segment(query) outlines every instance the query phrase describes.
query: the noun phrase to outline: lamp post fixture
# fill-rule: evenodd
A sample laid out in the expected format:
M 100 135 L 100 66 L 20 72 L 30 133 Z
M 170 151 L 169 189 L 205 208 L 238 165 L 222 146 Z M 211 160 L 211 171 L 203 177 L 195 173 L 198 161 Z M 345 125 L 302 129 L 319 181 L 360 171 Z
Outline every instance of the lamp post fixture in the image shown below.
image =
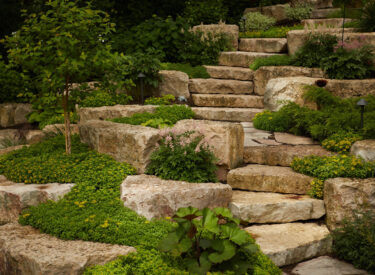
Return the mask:
M 364 125 L 364 111 L 366 104 L 367 106 L 367 101 L 363 99 L 360 99 L 357 103 L 357 105 L 361 107 L 361 116 L 360 129 L 362 129 Z
M 146 77 L 145 74 L 141 73 L 140 74 L 139 72 L 138 77 L 140 81 L 141 98 L 141 104 L 144 104 L 144 78 Z
M 242 31 L 245 32 L 246 28 L 245 23 L 246 25 L 246 16 L 242 16 L 241 18 L 242 26 Z

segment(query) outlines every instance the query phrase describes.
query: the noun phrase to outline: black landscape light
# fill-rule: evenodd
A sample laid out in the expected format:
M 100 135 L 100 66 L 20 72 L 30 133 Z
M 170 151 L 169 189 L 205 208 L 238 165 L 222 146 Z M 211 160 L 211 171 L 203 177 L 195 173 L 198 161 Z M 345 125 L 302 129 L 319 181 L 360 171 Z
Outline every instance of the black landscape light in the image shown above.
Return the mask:
M 367 106 L 367 101 L 363 99 L 360 99 L 357 103 L 357 105 L 361 107 L 361 116 L 360 129 L 362 129 L 364 125 L 364 111 L 366 104 Z
M 140 78 L 140 82 L 141 88 L 140 86 L 141 94 L 141 104 L 144 104 L 144 78 L 146 77 L 145 74 L 141 73 L 139 73 L 138 76 L 139 80 Z
M 241 18 L 242 26 L 242 31 L 245 32 L 246 28 L 245 23 L 246 25 L 246 16 L 242 16 Z

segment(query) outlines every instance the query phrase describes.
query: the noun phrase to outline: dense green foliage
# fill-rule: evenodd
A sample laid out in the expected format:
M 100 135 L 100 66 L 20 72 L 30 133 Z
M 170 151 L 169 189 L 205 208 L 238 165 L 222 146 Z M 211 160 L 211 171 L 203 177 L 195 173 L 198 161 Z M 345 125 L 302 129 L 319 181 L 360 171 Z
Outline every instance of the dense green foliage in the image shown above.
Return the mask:
M 299 2 L 294 6 L 289 6 L 285 8 L 285 14 L 288 19 L 292 21 L 301 21 L 301 20 L 310 18 L 311 12 L 312 14 L 313 7 L 308 3 Z
M 129 103 L 132 99 L 132 97 L 124 93 L 119 93 L 107 91 L 104 91 L 99 89 L 93 91 L 86 96 L 80 104 L 81 107 L 94 107 L 109 106 L 113 106 L 117 104 L 125 105 Z
M 255 70 L 256 70 L 263 66 L 288 66 L 293 64 L 292 61 L 291 57 L 287 55 L 274 55 L 272 56 L 271 56 L 263 58 L 256 58 L 254 62 L 250 65 L 250 69 Z
M 324 140 L 322 142 L 322 146 L 328 150 L 331 151 L 341 153 L 348 153 L 353 143 L 362 139 L 362 137 L 358 134 L 350 132 L 339 132 L 330 136 Z
M 174 103 L 176 99 L 173 95 L 164 95 L 166 96 L 158 97 L 151 97 L 146 99 L 145 101 L 145 105 L 170 105 Z
M 353 263 L 357 267 L 373 273 L 375 272 L 375 214 L 373 210 L 367 210 L 369 211 L 354 212 L 352 217 L 348 217 L 343 222 L 340 228 L 336 229 L 333 233 L 333 251 L 339 258 Z
M 206 79 L 211 77 L 210 76 L 207 72 L 206 68 L 202 66 L 191 66 L 190 64 L 174 63 L 162 63 L 161 65 L 161 69 L 166 70 L 174 70 L 183 72 L 187 74 L 188 74 L 189 78 L 202 78 Z
M 198 25 L 202 23 L 205 24 L 216 24 L 220 21 L 225 21 L 228 11 L 227 7 L 225 7 L 222 0 L 208 0 L 204 1 L 198 0 L 187 0 L 184 12 L 184 16 L 187 20 L 189 24 L 193 26 Z
M 292 30 L 302 30 L 303 26 L 299 24 L 295 24 L 297 25 L 289 26 L 275 26 L 271 27 L 267 30 L 263 31 L 257 30 L 254 31 L 240 32 L 240 38 L 285 38 L 287 37 L 287 33 Z
M 362 31 L 369 32 L 374 32 L 375 30 L 375 1 L 367 1 L 367 2 L 363 7 L 361 11 L 361 16 L 359 22 L 359 27 L 360 27 Z
M 237 274 L 253 274 L 254 265 L 253 261 L 249 261 L 258 250 L 258 247 L 248 233 L 239 228 L 239 219 L 234 218 L 229 209 L 220 207 L 211 210 L 208 208 L 201 210 L 191 207 L 181 208 L 175 213 L 173 218 L 178 224 L 161 243 L 160 246 L 162 251 L 169 252 L 175 256 L 182 256 L 185 264 L 190 273 L 204 275 L 211 271 L 224 271 L 228 270 L 233 271 Z
M 0 56 L 0 103 L 17 102 L 23 102 L 24 98 L 22 97 L 23 93 L 27 93 L 27 85 L 24 84 L 24 80 L 19 73 L 15 70 L 11 68 L 2 61 Z
M 64 122 L 64 116 L 61 112 L 61 114 L 57 114 L 50 116 L 43 116 L 43 119 L 39 121 L 39 129 L 44 129 L 45 126 L 53 124 L 63 124 Z M 73 123 L 77 123 L 78 121 L 78 117 L 77 113 L 73 112 L 69 112 L 70 120 Z
M 217 168 L 216 165 L 217 160 L 211 149 L 210 145 L 204 140 L 204 135 L 199 132 L 189 131 L 185 133 L 185 130 L 179 131 L 175 129 L 165 129 L 161 135 L 162 137 L 159 143 L 159 147 L 151 156 L 151 160 L 145 173 L 157 176 L 164 179 L 185 181 L 192 182 L 217 182 L 216 173 Z
M 265 31 L 272 27 L 272 26 L 276 24 L 276 19 L 273 18 L 262 14 L 259 12 L 251 12 L 244 15 L 245 20 L 241 20 L 239 23 L 240 27 L 241 30 L 245 32 L 248 31 Z

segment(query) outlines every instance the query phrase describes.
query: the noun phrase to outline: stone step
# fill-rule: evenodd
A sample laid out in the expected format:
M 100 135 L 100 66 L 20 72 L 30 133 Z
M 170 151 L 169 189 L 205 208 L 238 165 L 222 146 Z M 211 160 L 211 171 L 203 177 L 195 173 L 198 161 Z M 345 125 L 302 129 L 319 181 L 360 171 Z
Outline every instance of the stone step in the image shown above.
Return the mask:
M 274 193 L 239 191 L 233 191 L 232 201 L 229 205 L 230 210 L 232 211 L 233 215 L 243 221 L 250 223 L 285 223 L 304 220 L 318 219 L 325 215 L 324 200 L 313 199 L 308 196 L 304 196 L 292 194 L 289 195 Z
M 263 97 L 259 96 L 251 95 L 228 95 L 206 94 L 193 94 L 192 99 L 195 106 L 204 107 L 220 107 L 243 108 L 263 108 L 264 104 L 263 103 Z
M 220 54 L 219 61 L 219 65 L 223 66 L 227 66 L 240 67 L 248 68 L 251 63 L 253 63 L 256 58 L 268 57 L 273 55 L 277 55 L 278 54 L 270 53 L 248 52 L 241 51 L 237 51 L 235 52 L 223 52 Z
M 324 255 L 331 252 L 332 240 L 329 234 L 329 231 L 325 225 L 320 225 L 313 223 L 284 223 L 286 224 L 260 225 L 252 226 L 245 229 L 248 232 L 253 236 L 260 247 L 263 253 L 267 255 L 277 266 L 283 266 L 298 263 L 304 260 Z
M 203 94 L 252 94 L 254 89 L 253 86 L 253 82 L 251 81 L 230 80 L 226 79 L 215 79 L 191 79 L 189 82 L 189 89 L 190 93 Z
M 86 268 L 90 266 L 104 264 L 115 259 L 121 255 L 126 255 L 132 252 L 136 252 L 135 248 L 126 246 L 114 245 L 94 242 L 78 241 L 65 241 L 49 235 L 43 234 L 29 226 L 23 226 L 14 223 L 0 226 L 0 274 L 6 274 L 10 275 L 15 274 L 35 275 L 44 274 L 67 274 L 74 275 L 82 274 Z
M 311 15 L 310 18 L 313 19 L 324 19 L 328 17 L 331 13 L 340 11 L 342 9 L 338 8 L 328 8 L 324 9 L 317 9 L 313 10 Z
M 211 78 L 220 79 L 229 79 L 240 80 L 249 81 L 253 80 L 254 74 L 255 73 L 253 70 L 246 68 L 237 67 L 221 66 L 206 66 L 207 65 L 203 66 L 205 67 L 207 71 Z
M 193 107 L 192 109 L 195 114 L 195 118 L 199 119 L 210 120 L 221 121 L 244 122 L 250 122 L 258 112 L 259 113 L 265 110 L 264 109 L 248 108 L 233 108 L 211 107 Z
M 287 45 L 287 39 L 285 38 L 241 38 L 240 41 L 239 47 L 239 51 L 248 52 L 273 53 L 287 53 L 288 50 Z
M 1 177 L 0 182 L 0 224 L 3 224 L 11 222 L 16 222 L 20 213 L 25 209 L 32 206 L 35 206 L 46 201 L 51 200 L 57 201 L 70 191 L 74 184 L 61 184 L 57 183 L 45 184 L 30 184 L 16 183 L 6 180 L 5 177 Z
M 258 165 L 247 165 L 247 166 L 231 170 L 228 174 L 227 182 L 232 188 L 253 191 L 255 191 L 295 194 L 306 194 L 310 187 L 310 183 L 314 178 L 295 172 L 289 167 Z
M 260 146 L 246 147 L 244 149 L 244 162 L 251 164 L 258 164 L 274 166 L 281 166 L 288 167 L 291 163 L 295 157 L 301 158 L 312 155 L 323 156 L 329 156 L 333 154 L 326 150 L 319 145 L 298 145 L 294 146 L 290 145 L 279 145 L 277 146 L 270 146 L 258 147 Z M 245 139 L 246 137 L 246 131 L 245 133 Z

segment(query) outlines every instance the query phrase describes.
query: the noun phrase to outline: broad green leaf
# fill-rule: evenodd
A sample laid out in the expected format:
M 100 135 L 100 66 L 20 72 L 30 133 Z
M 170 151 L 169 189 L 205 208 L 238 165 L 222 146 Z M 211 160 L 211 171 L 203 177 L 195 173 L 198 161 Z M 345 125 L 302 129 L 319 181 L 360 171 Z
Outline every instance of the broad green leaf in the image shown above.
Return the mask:
M 236 253 L 236 247 L 228 240 L 215 240 L 212 247 L 219 252 L 210 253 L 208 257 L 211 262 L 216 263 L 220 263 L 227 260 L 231 259 Z

